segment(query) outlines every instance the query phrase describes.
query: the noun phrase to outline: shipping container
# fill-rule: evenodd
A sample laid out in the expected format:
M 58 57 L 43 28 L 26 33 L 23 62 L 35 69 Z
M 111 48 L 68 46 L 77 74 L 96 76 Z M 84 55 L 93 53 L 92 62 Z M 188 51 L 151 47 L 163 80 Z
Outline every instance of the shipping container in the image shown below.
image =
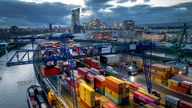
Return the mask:
M 165 72 L 170 72 L 171 70 L 171 66 L 168 66 L 160 64 L 152 64 L 151 67 L 152 69 Z
M 167 104 L 167 103 L 172 104 L 176 106 L 180 105 L 179 104 L 180 99 L 177 98 L 170 95 L 166 95 L 166 106 Z M 169 106 L 168 105 L 168 107 L 169 107 Z
M 192 108 L 192 103 L 189 103 L 184 101 L 180 101 L 180 103 L 179 108 Z
M 160 98 L 151 94 L 146 91 L 140 90 L 138 90 L 138 92 L 153 99 L 153 101 L 154 99 L 156 104 L 160 104 Z
M 179 86 L 180 82 L 178 81 L 173 79 L 169 79 L 168 81 L 168 85 Z
M 80 83 L 79 90 L 80 97 L 83 101 L 84 102 L 90 107 L 94 107 L 95 105 L 95 90 L 86 84 L 84 83 Z
M 128 104 L 128 98 L 116 98 L 109 94 L 105 92 L 105 96 L 107 97 L 115 103 L 119 105 L 122 104 Z
M 113 66 L 119 64 L 120 57 L 117 55 L 113 55 L 115 54 L 111 55 L 104 55 L 100 57 L 100 61 L 101 63 Z
M 156 82 L 159 83 L 163 83 L 163 80 L 161 79 L 156 78 L 152 76 L 151 79 L 151 80 Z
M 90 68 L 91 73 L 96 74 L 94 75 L 99 75 L 100 73 L 100 71 L 94 68 Z
M 151 98 L 146 96 L 141 93 L 140 93 L 137 91 L 136 90 L 133 94 L 134 99 L 137 99 L 145 104 L 154 103 L 156 103 L 154 102 L 156 101 Z
M 134 82 L 130 84 L 130 89 L 132 89 L 134 91 L 138 90 L 138 88 L 142 86 L 140 85 L 142 84 Z
M 41 71 L 43 75 L 47 76 L 52 75 L 61 74 L 61 72 L 60 68 L 56 66 L 54 67 L 47 67 L 43 65 L 41 65 L 40 70 Z

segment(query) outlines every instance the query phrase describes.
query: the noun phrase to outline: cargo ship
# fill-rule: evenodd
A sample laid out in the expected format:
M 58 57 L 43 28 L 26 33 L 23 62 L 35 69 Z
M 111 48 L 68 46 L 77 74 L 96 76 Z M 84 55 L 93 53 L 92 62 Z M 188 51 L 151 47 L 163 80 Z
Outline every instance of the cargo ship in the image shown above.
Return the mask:
M 101 67 L 100 61 L 96 60 L 93 56 L 92 58 L 88 57 L 74 59 L 60 60 L 55 60 L 61 50 L 57 50 L 64 45 L 70 48 L 70 46 L 74 50 L 68 51 L 74 55 L 92 53 L 97 51 L 89 49 L 79 49 L 79 45 L 73 41 L 69 41 L 65 43 L 57 42 L 51 42 L 43 43 L 39 44 L 37 48 L 40 52 L 36 56 L 41 56 L 42 63 L 33 63 L 36 77 L 40 85 L 45 91 L 47 95 L 48 104 L 57 108 L 142 108 L 140 107 L 149 108 L 164 108 L 164 107 L 168 108 L 172 107 L 175 108 L 179 107 L 180 108 L 191 108 L 192 105 L 177 98 L 167 95 L 164 99 L 165 103 L 163 106 L 160 102 L 161 99 L 157 96 L 152 95 L 148 93 L 145 89 L 143 89 L 139 83 L 126 81 L 118 78 L 118 73 L 113 74 L 113 72 L 103 70 Z

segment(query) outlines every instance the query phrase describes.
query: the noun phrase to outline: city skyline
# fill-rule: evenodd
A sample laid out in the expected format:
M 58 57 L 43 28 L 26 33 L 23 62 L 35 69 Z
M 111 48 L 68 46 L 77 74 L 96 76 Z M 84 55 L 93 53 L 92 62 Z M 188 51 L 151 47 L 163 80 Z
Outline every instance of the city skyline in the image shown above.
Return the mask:
M 163 2 L 158 0 L 80 0 L 73 2 L 70 0 L 8 0 L 10 1 L 4 0 L 0 0 L 0 26 L 9 26 L 13 25 L 22 26 L 43 26 L 49 23 L 70 26 L 71 24 L 71 11 L 76 8 L 81 7 L 82 11 L 80 19 L 81 19 L 81 23 L 88 20 L 92 17 L 97 17 L 103 21 L 109 24 L 113 25 L 115 21 L 119 22 L 124 20 L 131 19 L 135 20 L 136 24 L 158 23 L 162 23 L 179 22 L 177 21 L 186 22 L 192 22 L 192 0 L 164 0 Z

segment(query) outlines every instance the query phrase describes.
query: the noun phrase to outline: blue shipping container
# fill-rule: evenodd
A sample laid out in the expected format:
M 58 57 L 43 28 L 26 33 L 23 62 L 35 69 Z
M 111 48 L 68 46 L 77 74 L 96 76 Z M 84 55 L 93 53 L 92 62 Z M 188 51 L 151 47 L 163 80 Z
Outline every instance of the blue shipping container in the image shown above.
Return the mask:
M 174 97 L 169 95 L 166 95 L 166 102 L 168 102 L 173 104 L 177 106 L 179 103 L 180 99 Z

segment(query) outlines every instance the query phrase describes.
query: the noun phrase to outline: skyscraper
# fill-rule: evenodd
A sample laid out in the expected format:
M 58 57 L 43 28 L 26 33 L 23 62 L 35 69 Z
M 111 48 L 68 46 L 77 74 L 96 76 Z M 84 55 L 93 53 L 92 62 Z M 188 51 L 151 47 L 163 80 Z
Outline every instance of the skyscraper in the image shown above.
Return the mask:
M 72 10 L 72 17 L 71 21 L 72 27 L 71 26 L 72 30 L 72 33 L 80 33 L 80 17 L 79 19 L 80 15 L 80 8 Z

